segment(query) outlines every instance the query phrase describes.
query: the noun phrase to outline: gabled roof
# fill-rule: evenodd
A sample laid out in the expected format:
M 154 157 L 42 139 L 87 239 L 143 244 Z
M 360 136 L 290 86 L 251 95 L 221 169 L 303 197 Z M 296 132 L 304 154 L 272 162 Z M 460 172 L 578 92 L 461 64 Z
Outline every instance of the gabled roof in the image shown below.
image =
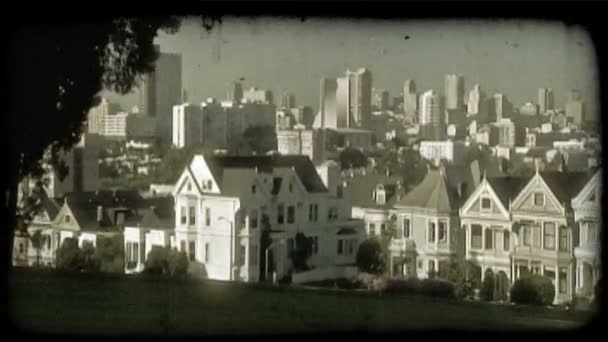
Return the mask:
M 540 172 L 540 175 L 552 192 L 561 203 L 569 203 L 582 189 L 587 182 L 594 174 L 590 172 Z
M 358 175 L 352 178 L 347 179 L 347 186 L 343 190 L 343 197 L 347 199 L 351 202 L 352 206 L 364 208 L 388 208 L 393 206 L 396 200 L 398 194 L 404 195 L 404 190 L 397 191 L 397 183 L 401 181 L 401 178 L 397 176 L 387 176 L 383 174 L 371 173 L 372 174 Z M 379 184 L 383 184 L 386 195 L 384 205 L 377 204 L 373 197 L 373 193 Z
M 283 167 L 293 168 L 308 192 L 328 192 L 310 159 L 306 156 L 294 155 L 230 156 L 206 155 L 205 159 L 210 170 L 214 178 L 220 184 L 224 184 L 225 172 L 226 169 L 250 169 L 270 173 L 276 168 L 285 168 Z
M 47 192 L 43 189 L 42 188 L 41 195 L 41 202 L 42 210 L 47 213 L 48 216 L 50 221 L 53 221 L 57 215 L 60 209 L 60 205 L 53 199 L 48 197 Z
M 255 175 L 255 170 L 251 169 L 241 168 L 235 168 L 233 169 L 225 169 L 223 175 L 222 182 L 220 183 L 220 187 L 223 195 L 235 197 L 241 197 L 247 193 L 251 192 L 250 186 L 254 183 Z
M 531 176 L 525 177 L 514 177 L 509 176 L 505 177 L 490 177 L 486 179 L 502 203 L 503 207 L 509 210 L 510 201 L 514 200 L 522 189 L 527 185 L 531 178 Z
M 427 173 L 424 179 L 411 191 L 404 196 L 401 200 L 396 203 L 396 206 L 403 207 L 409 207 L 429 209 L 433 209 L 443 213 L 449 213 L 459 208 L 458 203 L 458 196 L 455 190 L 450 188 L 447 183 L 447 179 L 443 170 L 434 170 L 430 169 Z

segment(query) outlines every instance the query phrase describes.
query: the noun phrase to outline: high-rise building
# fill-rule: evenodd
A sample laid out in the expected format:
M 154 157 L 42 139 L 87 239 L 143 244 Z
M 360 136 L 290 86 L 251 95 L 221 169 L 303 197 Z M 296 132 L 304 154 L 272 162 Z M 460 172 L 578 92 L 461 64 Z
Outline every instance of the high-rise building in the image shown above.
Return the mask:
M 243 98 L 243 91 L 242 86 L 240 82 L 232 82 L 229 87 L 227 97 L 228 101 L 230 101 L 236 103 L 241 103 L 241 102 Z
M 444 98 L 438 94 L 433 90 L 429 90 L 420 95 L 420 110 L 419 123 L 422 125 L 433 124 L 435 125 L 444 124 Z
M 349 93 L 350 95 L 349 79 L 348 77 L 336 78 L 337 87 L 336 92 L 336 118 L 337 126 L 334 128 L 343 128 L 350 127 L 351 121 L 349 106 Z
M 273 104 L 274 100 L 272 91 L 263 89 L 259 89 L 255 87 L 251 87 L 244 92 L 243 97 L 244 102 L 250 103 L 254 103 Z
M 465 90 L 464 87 L 464 77 L 461 75 L 445 75 L 445 89 L 446 105 L 446 109 L 460 109 L 463 107 L 464 95 Z
M 106 98 L 102 98 L 100 103 L 97 106 L 90 109 L 88 114 L 87 121 L 87 132 L 93 134 L 103 134 L 104 128 L 104 121 L 107 116 L 117 113 L 121 110 L 119 105 L 114 103 L 109 102 Z
M 348 120 L 348 128 L 365 128 L 371 120 L 371 104 L 372 76 L 370 71 L 364 68 L 359 68 L 358 70 L 354 71 L 347 70 L 346 75 L 348 79 L 349 86 L 348 97 L 348 107 L 349 111 Z
M 469 115 L 474 115 L 479 114 L 484 112 L 484 103 L 486 103 L 485 94 L 481 89 L 480 85 L 476 84 L 473 89 L 469 93 L 467 105 L 467 111 Z
M 281 99 L 281 108 L 286 109 L 294 108 L 296 107 L 296 103 L 295 96 L 293 93 L 289 92 L 284 92 Z
M 337 128 L 337 92 L 338 84 L 336 78 L 322 78 L 320 84 L 320 95 L 319 112 L 316 118 L 315 117 L 314 127 L 319 128 Z
M 541 115 L 545 114 L 548 111 L 554 109 L 554 97 L 553 90 L 550 88 L 539 88 L 538 93 L 538 101 L 539 111 Z
M 172 125 L 173 106 L 182 103 L 182 56 L 178 54 L 160 52 L 160 48 L 157 44 L 155 47 L 160 55 L 156 62 L 154 71 L 144 76 L 143 84 L 140 89 L 140 108 L 141 112 L 156 119 L 156 138 L 164 142 L 170 142 L 172 138 Z
M 525 133 L 522 129 L 517 127 L 514 122 L 509 119 L 502 119 L 491 125 L 490 139 L 490 145 L 496 146 L 496 145 L 500 146 L 509 147 L 522 146 L 524 143 Z
M 536 104 L 530 102 L 526 102 L 525 104 L 521 106 L 519 110 L 520 114 L 534 116 L 539 114 L 539 106 Z
M 371 91 L 373 92 L 372 103 L 373 107 L 377 110 L 386 110 L 389 108 L 390 102 L 389 92 L 387 90 L 383 89 L 375 89 L 375 88 Z
M 185 104 L 177 105 L 173 107 L 173 119 L 172 128 L 173 132 L 172 137 L 172 145 L 178 148 L 181 148 L 200 145 L 202 142 L 202 120 L 203 118 L 201 106 L 194 106 L 187 103 Z
M 416 86 L 415 81 L 411 80 L 407 80 L 404 82 L 403 99 L 403 108 L 405 113 L 415 115 L 417 114 L 418 106 L 418 97 L 416 91 Z
M 565 107 L 566 116 L 572 118 L 574 123 L 580 126 L 587 120 L 585 110 L 585 104 L 579 91 L 577 90 L 573 90 L 568 93 L 568 99 Z
M 489 100 L 489 104 L 488 108 L 489 114 L 489 121 L 496 122 L 500 121 L 504 118 L 510 118 L 512 114 L 513 110 L 513 105 L 504 94 L 496 93 Z

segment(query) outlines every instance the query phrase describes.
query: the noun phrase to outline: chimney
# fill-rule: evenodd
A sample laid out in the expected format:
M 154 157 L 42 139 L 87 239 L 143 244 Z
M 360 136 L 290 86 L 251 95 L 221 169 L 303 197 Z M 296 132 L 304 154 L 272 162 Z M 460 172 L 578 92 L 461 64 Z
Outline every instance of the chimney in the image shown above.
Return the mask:
M 100 204 L 97 208 L 97 222 L 101 222 L 103 217 L 103 208 Z

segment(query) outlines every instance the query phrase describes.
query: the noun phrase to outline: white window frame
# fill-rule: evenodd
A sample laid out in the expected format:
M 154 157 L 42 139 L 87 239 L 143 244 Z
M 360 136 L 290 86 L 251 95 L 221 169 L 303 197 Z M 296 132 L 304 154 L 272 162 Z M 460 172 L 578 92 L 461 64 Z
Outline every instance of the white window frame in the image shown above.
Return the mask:
M 493 205 L 491 197 L 488 195 L 483 195 L 481 196 L 480 197 L 480 211 L 487 212 L 491 212 L 493 209 Z M 489 206 L 488 208 L 484 208 L 483 203 L 484 200 L 488 200 L 489 202 Z

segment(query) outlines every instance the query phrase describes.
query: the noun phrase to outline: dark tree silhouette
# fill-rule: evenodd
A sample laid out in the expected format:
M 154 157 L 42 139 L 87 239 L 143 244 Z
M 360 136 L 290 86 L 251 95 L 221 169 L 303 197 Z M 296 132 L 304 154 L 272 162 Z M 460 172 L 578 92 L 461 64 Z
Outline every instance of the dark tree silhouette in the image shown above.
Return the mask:
M 367 164 L 367 157 L 360 150 L 351 148 L 346 148 L 340 153 L 339 158 L 340 163 L 343 170 L 353 167 L 351 168 L 365 167 Z
M 0 182 L 2 202 L 0 215 L 5 221 L 3 226 L 2 241 L 6 251 L 3 267 L 10 267 L 14 232 L 18 221 L 25 220 L 23 213 L 18 212 L 17 197 L 19 181 L 28 174 L 39 176 L 43 173 L 41 160 L 47 150 L 50 154 L 50 161 L 61 174 L 65 175 L 66 169 L 59 159 L 58 152 L 70 148 L 80 139 L 88 111 L 100 101 L 99 94 L 103 88 L 123 94 L 128 93 L 139 81 L 140 75 L 152 71 L 158 54 L 152 43 L 160 29 L 173 34 L 179 27 L 180 19 L 170 16 L 137 18 L 104 18 L 89 22 L 56 23 L 28 21 L 26 26 L 13 27 L 13 35 L 8 35 L 5 54 L 6 59 L 5 70 L 9 86 L 7 90 L 8 108 L 2 119 L 2 126 L 8 134 L 2 134 L 0 144 L 4 147 L 3 164 L 6 173 Z M 209 30 L 218 19 L 213 17 L 202 24 Z M 25 222 L 19 227 L 27 227 Z

